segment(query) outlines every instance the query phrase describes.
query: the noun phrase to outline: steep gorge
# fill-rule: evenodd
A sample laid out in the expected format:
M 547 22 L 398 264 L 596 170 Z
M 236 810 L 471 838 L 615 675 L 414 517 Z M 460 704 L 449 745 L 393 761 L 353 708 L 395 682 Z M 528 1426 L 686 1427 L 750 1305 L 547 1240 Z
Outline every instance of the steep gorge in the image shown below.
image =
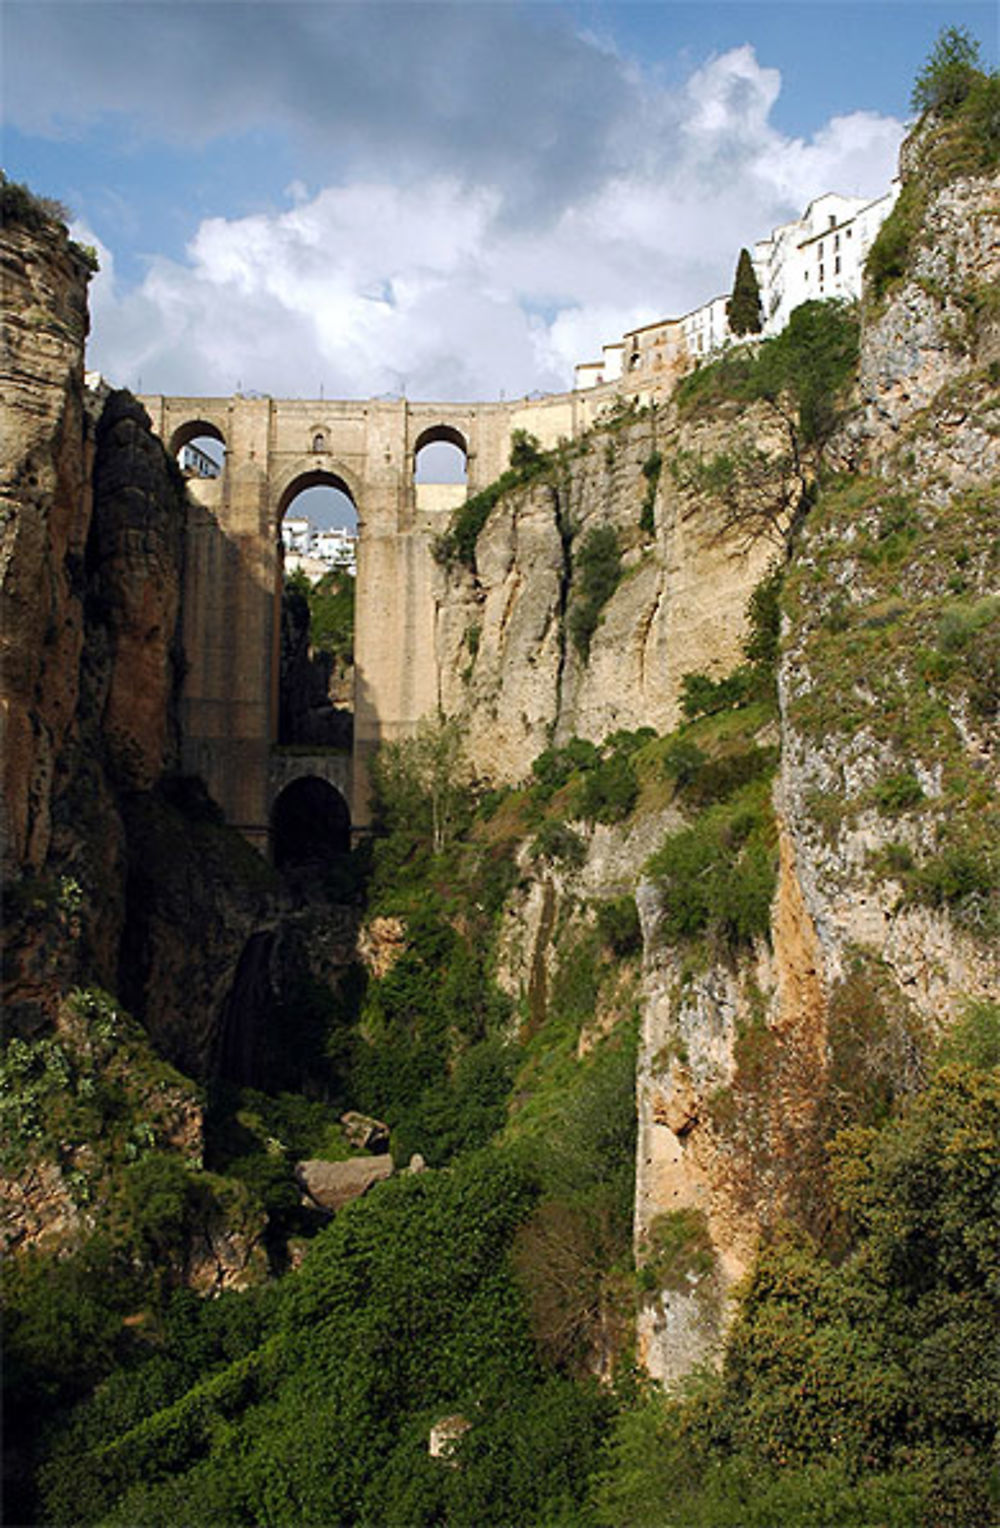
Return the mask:
M 744 1278 L 780 1223 L 820 1239 L 837 1236 L 826 1149 L 842 1126 L 873 1127 L 925 1085 L 933 1048 L 976 1005 L 997 1017 L 997 521 L 1000 203 L 995 177 L 966 174 L 937 185 L 918 135 L 903 170 L 930 187 L 905 274 L 866 299 L 856 393 L 813 481 L 795 542 L 732 522 L 726 495 L 696 466 L 740 459 L 749 439 L 785 495 L 784 428 L 772 406 L 734 391 L 621 410 L 493 506 L 467 563 L 443 555 L 435 574 L 440 708 L 455 730 L 400 756 L 360 941 L 356 863 L 338 908 L 304 903 L 223 823 L 197 782 L 176 773 L 184 512 L 183 486 L 128 395 L 89 400 L 82 386 L 85 268 L 57 227 L 8 227 L 4 254 L 17 300 L 10 333 L 13 470 L 4 482 L 7 999 L 10 1026 L 37 1068 L 24 1091 L 27 1155 L 14 1164 L 14 1242 L 74 1253 L 101 1227 L 101 1197 L 169 1160 L 184 1163 L 187 1213 L 147 1231 L 134 1259 L 202 1291 L 264 1283 L 268 1273 L 303 1257 L 289 1167 L 302 1116 L 329 1154 L 341 1103 L 386 1113 L 400 1165 L 416 1150 L 449 1171 L 399 1177 L 315 1239 L 302 1282 L 280 1281 L 289 1382 L 322 1347 L 360 1434 L 397 1428 L 375 1467 L 333 1457 L 323 1403 L 294 1400 L 295 1426 L 272 1439 L 252 1408 L 284 1395 L 278 1331 L 222 1339 L 203 1393 L 201 1371 L 158 1382 L 156 1404 L 67 1452 L 46 1488 L 53 1522 L 79 1509 L 162 1521 L 192 1487 L 207 1522 L 225 1494 L 238 1521 L 299 1512 L 303 1450 L 370 1522 L 412 1471 L 412 1522 L 448 1520 L 483 1521 L 475 1448 L 514 1413 L 537 1421 L 531 1443 L 544 1452 L 550 1410 L 578 1440 L 605 1406 L 561 1381 L 590 1372 L 610 1381 L 633 1340 L 642 1367 L 671 1387 L 721 1350 Z M 205 1173 L 205 1107 L 188 1078 L 208 1079 L 222 1051 L 234 1083 L 273 1081 L 280 1101 L 242 1094 L 217 1157 L 235 1177 Z M 623 1075 L 638 1031 L 633 1269 L 621 1238 Z M 473 1428 L 464 1470 L 425 1475 L 424 1423 L 443 1414 Z M 486 1301 L 511 1245 L 543 1373 L 532 1372 L 527 1335 Z M 445 1312 L 421 1226 L 452 1195 Z M 360 1398 L 337 1367 L 357 1322 L 361 1350 L 389 1355 Z M 780 633 L 751 596 L 781 564 Z M 54 1111 L 52 1077 L 72 1052 L 74 1114 Z M 494 1373 L 493 1323 L 519 1364 L 518 1391 Z M 615 548 L 615 576 L 590 589 L 587 548 Z M 143 1030 L 93 997 L 67 995 L 97 985 L 117 995 Z M 255 1470 L 224 1464 L 244 1423 Z M 435 797 L 432 838 L 404 764 Z M 95 1077 L 102 1101 L 121 1086 L 129 1101 L 88 1116 Z M 391 1341 L 404 1328 L 414 1355 L 415 1378 Z M 431 1333 L 453 1322 L 428 1358 L 415 1308 Z M 753 656 L 769 620 L 778 658 Z M 523 1158 L 535 1175 L 530 1190 L 509 1186 Z M 96 1122 L 114 1152 L 77 1138 Z M 506 1217 L 501 1257 L 484 1230 Z M 385 1284 L 395 1302 L 364 1325 Z M 411 1236 L 416 1261 L 393 1283 Z M 469 1149 L 495 1143 L 492 1167 Z M 462 1260 L 477 1235 L 472 1283 Z

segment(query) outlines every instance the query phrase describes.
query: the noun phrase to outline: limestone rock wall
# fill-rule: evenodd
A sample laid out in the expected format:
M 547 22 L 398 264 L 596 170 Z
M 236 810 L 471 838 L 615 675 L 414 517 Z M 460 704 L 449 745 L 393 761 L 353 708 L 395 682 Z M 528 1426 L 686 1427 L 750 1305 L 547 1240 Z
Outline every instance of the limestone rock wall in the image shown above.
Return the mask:
M 638 1317 L 638 1351 L 649 1372 L 669 1385 L 719 1350 L 730 1295 L 767 1220 L 789 1214 L 809 1225 L 824 1207 L 822 1144 L 851 1107 L 851 1090 L 874 1084 L 900 1095 L 919 1084 L 925 1051 L 971 1002 L 1000 1002 L 995 826 L 1000 764 L 996 677 L 998 461 L 996 321 L 990 306 L 970 309 L 969 295 L 995 288 L 998 275 L 998 184 L 983 179 L 952 183 L 931 198 L 910 273 L 862 327 L 861 408 L 835 446 L 847 475 L 826 490 L 808 520 L 787 577 L 780 686 L 781 766 L 775 790 L 781 862 L 769 943 L 735 961 L 720 959 L 693 973 L 657 933 L 662 910 L 655 886 L 639 887 L 646 950 L 639 1079 L 636 1242 L 639 1259 L 656 1216 L 679 1208 L 704 1212 L 716 1258 L 713 1271 L 643 1298 Z
M 35 216 L 25 223 L 11 220 L 2 231 L 4 346 L 0 547 L 4 803 L 4 1005 L 9 1024 L 27 1035 L 56 1024 L 61 998 L 70 987 L 96 984 L 124 998 L 166 1054 L 201 1076 L 208 1070 L 224 1006 L 243 950 L 254 929 L 276 925 L 279 901 L 266 866 L 222 827 L 195 786 L 179 780 L 178 693 L 186 665 L 180 643 L 187 502 L 183 481 L 138 402 L 125 392 L 89 393 L 83 383 L 87 269 L 60 223 Z
M 57 757 L 74 722 L 84 624 L 81 591 L 91 504 L 90 469 L 94 444 L 84 405 L 83 346 L 87 329 L 86 268 L 71 246 L 64 229 L 53 224 L 32 230 L 10 222 L 0 234 L 0 258 L 4 288 L 0 420 L 0 582 L 4 611 L 0 648 L 2 655 L 3 864 L 6 875 L 25 865 L 38 869 L 44 862 L 51 839 L 51 800 Z
M 440 709 L 463 717 L 470 757 L 479 774 L 500 783 L 519 780 L 543 748 L 577 735 L 597 742 L 614 731 L 648 725 L 664 732 L 677 723 L 681 676 L 690 671 L 722 676 L 740 662 L 746 600 L 779 550 L 775 543 L 722 535 L 717 518 L 676 484 L 670 465 L 679 450 L 710 456 L 731 444 L 733 426 L 725 419 L 709 424 L 679 424 L 673 408 L 661 408 L 596 431 L 570 452 L 559 475 L 506 496 L 492 512 L 478 540 L 474 572 L 439 573 L 436 595 Z M 579 653 L 568 626 L 574 602 L 580 598 L 581 580 L 575 556 L 590 530 L 613 527 L 622 557 L 621 578 L 603 609 L 586 658 Z M 650 480 L 643 469 L 656 452 L 661 460 L 653 505 L 654 531 L 639 524 Z M 738 423 L 766 440 L 771 430 L 763 415 Z

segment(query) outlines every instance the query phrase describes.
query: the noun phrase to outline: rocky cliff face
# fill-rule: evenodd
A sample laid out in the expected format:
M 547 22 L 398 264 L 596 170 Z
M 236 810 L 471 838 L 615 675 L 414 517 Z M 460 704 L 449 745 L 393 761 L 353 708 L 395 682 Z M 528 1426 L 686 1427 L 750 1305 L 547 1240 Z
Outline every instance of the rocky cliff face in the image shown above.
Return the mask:
M 0 566 L 5 613 L 3 636 L 4 869 L 8 875 L 25 867 L 39 869 L 52 842 L 51 801 L 57 758 L 75 717 L 83 633 L 82 585 L 86 539 L 90 521 L 93 436 L 86 414 L 83 381 L 83 343 L 87 331 L 86 268 L 61 227 L 49 221 L 34 229 L 8 224 L 3 235 L 4 310 L 2 531 Z
M 183 482 L 135 400 L 125 392 L 88 393 L 83 383 L 87 266 L 61 224 L 29 205 L 25 221 L 10 220 L 3 231 L 5 352 L 1 564 L 3 605 L 5 1004 L 9 1022 L 26 1034 L 56 1023 L 62 996 L 73 984 L 121 992 L 165 1052 L 197 1075 L 205 1073 L 241 952 L 253 930 L 276 924 L 278 903 L 265 866 L 216 823 L 196 788 L 176 778 L 179 756 L 176 700 L 184 665 L 178 642 L 187 508 Z
M 574 826 L 587 842 L 581 869 L 531 865 L 508 907 L 500 977 L 531 1012 L 543 996 L 574 906 L 636 886 L 645 946 L 642 990 L 635 1252 L 648 1273 L 639 1314 L 638 1351 L 651 1374 L 670 1383 L 718 1349 L 731 1290 L 750 1264 L 762 1228 L 786 1216 L 822 1232 L 825 1144 L 838 1127 L 918 1085 L 926 1046 L 972 1001 L 996 1001 L 1000 990 L 996 847 L 998 606 L 996 588 L 998 322 L 995 297 L 1000 270 L 1000 187 L 984 177 L 947 182 L 927 197 L 905 277 L 864 313 L 858 404 L 830 452 L 837 470 L 809 514 L 785 579 L 779 723 L 766 723 L 755 744 L 781 743 L 772 828 L 777 874 L 769 937 L 729 949 L 672 941 L 663 885 L 642 875 L 652 849 L 685 820 L 675 806 L 633 816 L 627 829 Z M 710 512 L 686 492 L 670 464 L 688 453 L 721 454 L 748 436 L 767 453 L 777 452 L 766 413 L 729 403 L 696 424 L 669 406 L 652 415 L 619 418 L 567 453 L 557 474 L 502 498 L 477 540 L 474 571 L 441 574 L 437 635 L 443 710 L 463 716 L 469 753 L 481 776 L 502 782 L 523 778 L 532 756 L 575 735 L 598 741 L 620 728 L 674 728 L 683 673 L 727 674 L 740 661 L 747 597 L 777 553 L 774 543 L 721 536 Z M 595 527 L 614 529 L 623 570 L 583 656 L 572 639 L 572 609 L 581 596 L 580 547 Z M 675 1233 L 690 1244 L 667 1272 L 661 1247 Z M 922 174 L 918 143 L 903 164 L 910 176 Z
M 811 1215 L 824 1201 L 821 1150 L 836 1126 L 864 1116 L 874 1097 L 904 1094 L 920 1082 L 922 1049 L 973 1001 L 997 1002 L 1000 989 L 996 799 L 998 773 L 996 541 L 998 461 L 996 316 L 969 296 L 996 288 L 1000 251 L 998 184 L 982 178 L 949 184 L 932 197 L 909 275 L 863 324 L 860 411 L 839 440 L 844 473 L 827 488 L 812 512 L 786 580 L 784 648 L 780 671 L 781 767 L 775 795 L 781 853 L 769 949 L 686 976 L 677 953 L 656 944 L 661 905 L 653 886 L 643 896 L 648 946 L 640 1093 L 637 1232 L 639 1250 L 659 1214 L 688 1206 L 705 1211 L 716 1256 L 715 1270 L 652 1298 L 640 1313 L 639 1347 L 651 1372 L 669 1382 L 710 1353 L 718 1341 L 727 1290 L 746 1267 L 762 1223 L 786 1213 L 821 1230 Z
M 777 543 L 722 533 L 721 520 L 676 481 L 668 466 L 682 452 L 723 453 L 749 425 L 767 450 L 774 433 L 763 414 L 697 423 L 681 422 L 672 405 L 636 414 L 623 413 L 569 451 L 562 467 L 548 480 L 505 497 L 489 517 L 476 545 L 475 571 L 442 573 L 439 580 L 437 630 L 441 708 L 464 719 L 469 757 L 482 777 L 498 782 L 517 781 L 544 747 L 578 736 L 593 740 L 644 725 L 667 731 L 677 723 L 681 678 L 686 672 L 726 673 L 740 661 L 745 602 L 779 549 Z M 621 560 L 620 572 L 584 653 L 574 634 L 574 612 L 586 596 L 582 559 L 589 535 L 601 529 L 614 531 Z

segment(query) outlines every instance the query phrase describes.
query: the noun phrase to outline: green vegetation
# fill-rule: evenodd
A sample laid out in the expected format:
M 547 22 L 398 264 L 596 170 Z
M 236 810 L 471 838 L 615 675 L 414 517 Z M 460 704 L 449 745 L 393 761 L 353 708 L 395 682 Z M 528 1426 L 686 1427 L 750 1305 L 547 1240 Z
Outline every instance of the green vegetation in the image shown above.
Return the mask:
M 328 653 L 335 661 L 347 665 L 353 662 L 354 616 L 354 578 L 346 572 L 331 569 L 314 584 L 300 571 L 293 572 L 286 581 L 286 592 L 294 591 L 303 597 L 308 605 L 310 645 L 315 651 Z
M 642 502 L 640 516 L 640 529 L 648 536 L 655 534 L 655 503 L 657 488 L 662 469 L 663 459 L 659 450 L 654 449 L 642 463 L 642 472 L 647 485 Z
M 918 112 L 933 111 L 946 113 L 959 107 L 975 88 L 980 74 L 979 68 L 980 46 L 964 27 L 950 27 L 942 30 L 924 67 L 916 79 L 911 96 L 911 107 Z
M 945 509 L 885 482 L 856 477 L 829 480 L 817 500 L 810 525 L 811 566 L 796 566 L 788 573 L 784 598 L 791 619 L 802 634 L 802 661 L 816 684 L 793 697 L 789 709 L 793 726 L 815 741 L 864 735 L 879 747 L 886 762 L 872 786 L 849 799 L 830 791 L 818 805 L 831 843 L 842 825 L 867 805 L 885 819 L 913 817 L 922 828 L 913 842 L 889 844 L 873 865 L 901 884 L 904 902 L 946 909 L 952 919 L 986 942 L 1000 929 L 1000 878 L 991 784 L 973 762 L 966 740 L 968 730 L 986 735 L 1000 707 L 1000 607 L 994 595 L 976 593 L 991 583 L 993 552 L 982 531 L 998 510 L 992 490 L 954 495 Z M 846 565 L 863 571 L 849 587 L 841 573 Z M 962 592 L 952 593 L 958 573 Z
M 920 125 L 920 171 L 907 180 L 890 215 L 883 224 L 869 252 L 865 266 L 870 296 L 876 303 L 907 275 L 921 240 L 927 207 L 934 192 L 960 176 L 988 174 L 1000 163 L 1000 75 L 979 70 L 979 44 L 962 28 L 944 28 L 913 89 L 912 105 L 925 115 Z
M 737 335 L 758 334 L 762 328 L 762 316 L 759 286 L 749 253 L 744 247 L 739 254 L 732 292 L 726 306 L 727 319 L 732 332 Z
M 58 200 L 39 196 L 22 183 L 12 181 L 0 169 L 0 223 L 9 226 L 18 225 L 36 233 L 55 226 L 63 228 L 70 218 L 69 210 Z M 68 247 L 91 275 L 99 270 L 97 251 L 93 246 L 68 240 Z
M 54 224 L 66 224 L 70 215 L 65 205 L 55 199 L 38 196 L 22 183 L 11 181 L 4 172 L 0 170 L 0 215 L 5 225 L 19 225 L 31 231 L 40 231 Z
M 705 936 L 731 950 L 769 935 L 770 908 L 776 884 L 777 869 L 776 830 L 770 803 L 770 780 L 765 779 L 737 789 L 729 798 L 708 808 L 694 824 L 669 837 L 648 863 L 647 872 L 658 884 L 663 898 L 662 937 L 673 942 L 689 941 Z
M 767 536 L 783 544 L 789 558 L 814 500 L 816 481 L 822 470 L 827 446 L 843 416 L 843 400 L 856 371 L 859 339 L 858 317 L 853 308 L 838 300 L 807 302 L 794 310 L 783 332 L 753 348 L 725 356 L 682 379 L 674 393 L 682 413 L 694 415 L 727 401 L 766 404 L 784 440 L 780 450 L 763 451 L 746 428 L 735 430 L 730 448 L 709 457 L 681 450 L 671 459 L 671 471 L 681 489 L 713 505 L 717 518 L 716 535 L 742 534 L 749 542 Z
M 996 491 L 935 496 L 884 478 L 828 477 L 821 457 L 853 366 L 852 315 L 810 304 L 788 341 L 702 367 L 680 391 L 688 413 L 727 398 L 763 402 L 786 423 L 793 518 L 809 511 L 808 535 L 752 594 L 743 661 L 731 675 L 685 675 L 681 725 L 667 738 L 646 727 L 545 749 L 521 788 L 478 790 L 455 724 L 437 720 L 376 758 L 377 837 L 349 868 L 351 907 L 365 910 L 367 959 L 330 986 L 303 962 L 266 1015 L 266 1091 L 215 1080 L 206 1098 L 155 1054 L 142 1028 L 96 987 L 75 990 L 49 1028 L 25 1024 L 7 1040 L 0 1068 L 3 1165 L 26 1193 L 52 1193 L 67 1230 L 58 1252 L 27 1251 L 9 1260 L 4 1295 L 10 1517 L 42 1524 L 357 1524 L 359 1528 L 728 1528 L 978 1528 L 997 1517 L 995 1316 L 1000 1287 L 995 1215 L 1000 1178 L 1000 1007 L 977 1000 L 944 1032 L 908 1008 L 897 978 L 866 949 L 847 950 L 818 1016 L 774 1025 L 760 978 L 777 875 L 775 680 L 783 610 L 793 631 L 783 716 L 806 748 L 839 762 L 857 742 L 880 766 L 805 799 L 830 844 L 854 812 L 880 839 L 869 870 L 897 885 L 900 909 L 931 906 L 986 941 L 1000 934 L 1000 878 L 986 740 L 999 708 L 1000 601 L 988 593 Z M 741 1288 L 721 1365 L 668 1398 L 632 1370 L 636 1298 L 690 1296 L 714 1320 L 721 1291 L 707 1216 L 690 1206 L 656 1216 L 632 1260 L 641 926 L 627 882 L 596 898 L 584 867 L 594 824 L 628 824 L 669 809 L 674 826 L 646 866 L 660 893 L 659 937 L 671 943 L 680 1006 L 711 960 L 742 993 L 731 1076 L 698 1106 L 734 1198 L 762 1219 L 762 1245 Z M 157 917 L 192 899 L 192 855 L 222 887 L 251 887 L 270 920 L 276 879 L 244 844 L 235 846 L 198 781 L 177 776 L 125 804 L 131 888 Z M 349 1106 L 386 1121 L 398 1168 L 419 1151 L 427 1171 L 399 1174 L 327 1221 L 302 1206 L 292 1171 L 300 1157 L 350 1155 L 338 1115 Z M 730 500 L 753 535 L 774 511 L 775 460 L 736 447 L 673 465 L 691 491 Z M 94 888 L 83 863 L 6 888 L 5 913 L 55 933 L 82 961 Z M 583 657 L 621 571 L 618 541 L 607 528 L 576 537 L 567 618 Z M 204 1300 L 186 1287 L 196 1270 L 207 1288 L 229 1243 L 245 1247 L 247 1288 Z M 508 488 L 554 472 L 560 461 L 526 436 L 514 439 Z M 926 102 L 956 133 L 983 93 L 971 59 L 966 92 Z M 453 526 L 447 555 L 474 563 L 475 536 L 498 495 Z M 334 936 L 300 905 L 285 940 Z M 646 535 L 663 460 L 655 449 L 644 462 Z M 510 910 L 522 906 L 534 931 L 530 949 L 511 949 Z M 329 587 L 330 642 L 345 632 L 344 587 Z M 432 1426 L 455 1423 L 450 1456 L 429 1455 Z M 693 1067 L 694 1047 L 672 1042 L 660 1058 Z M 954 59 L 921 87 L 944 91 Z
M 743 1298 L 721 1375 L 695 1380 L 686 1396 L 670 1400 L 653 1395 L 620 1413 L 598 1489 L 598 1521 L 615 1527 L 628 1522 L 656 1528 L 730 1528 L 862 1523 L 975 1525 L 994 1513 L 990 1460 L 998 1395 L 990 1340 L 997 1276 L 991 1200 L 1000 1170 L 997 1129 L 1000 1100 L 996 1078 L 967 1066 L 946 1066 L 902 1109 L 880 1125 L 843 1134 L 834 1148 L 834 1191 L 847 1228 L 848 1250 L 830 1259 L 808 1236 L 785 1232 L 764 1248 Z
M 573 550 L 573 592 L 568 615 L 568 627 L 576 649 L 585 662 L 589 654 L 590 644 L 604 606 L 614 593 L 621 576 L 621 560 L 616 533 L 610 525 L 591 528 Z
M 438 561 L 446 566 L 457 560 L 469 568 L 474 567 L 476 542 L 493 508 L 505 495 L 550 473 L 559 461 L 559 453 L 542 451 L 537 440 L 527 432 L 518 430 L 512 436 L 509 468 L 489 486 L 470 498 L 456 511 L 448 531 L 439 538 L 434 548 L 434 554 Z

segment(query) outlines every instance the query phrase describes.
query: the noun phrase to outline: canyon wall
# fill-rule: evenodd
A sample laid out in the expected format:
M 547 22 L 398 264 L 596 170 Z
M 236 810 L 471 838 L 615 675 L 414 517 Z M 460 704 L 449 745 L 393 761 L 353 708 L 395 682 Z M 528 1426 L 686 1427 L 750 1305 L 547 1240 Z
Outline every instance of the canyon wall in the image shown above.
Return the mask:
M 764 723 L 755 746 L 781 745 L 773 798 L 776 881 L 769 935 L 740 950 L 680 945 L 663 932 L 670 910 L 662 884 L 643 870 L 656 846 L 684 824 L 676 805 L 642 801 L 624 828 L 572 822 L 587 850 L 581 869 L 532 866 L 508 907 L 500 974 L 508 988 L 532 1011 L 574 918 L 590 899 L 635 890 L 643 925 L 635 1255 L 652 1270 L 666 1223 L 706 1227 L 712 1266 L 698 1262 L 641 1297 L 637 1347 L 648 1371 L 669 1384 L 718 1350 L 733 1289 L 749 1267 L 762 1230 L 789 1216 L 818 1234 L 827 1231 L 826 1145 L 840 1126 L 920 1085 L 924 1057 L 945 1028 L 978 1003 L 997 1003 L 1000 988 L 997 840 L 997 564 L 1000 344 L 1000 191 L 995 178 L 969 176 L 931 185 L 911 239 L 905 275 L 866 295 L 855 406 L 828 450 L 826 476 L 785 571 L 778 721 Z M 505 495 L 484 522 L 469 569 L 454 562 L 437 575 L 437 644 L 442 712 L 459 716 L 475 773 L 492 783 L 522 780 L 532 757 L 575 736 L 598 741 L 619 729 L 676 727 L 683 674 L 725 675 L 741 661 L 748 595 L 782 551 L 776 541 L 720 531 L 724 513 L 687 489 L 671 463 L 733 451 L 744 438 L 777 457 L 774 413 L 733 402 L 694 418 L 671 404 L 613 417 L 567 449 L 552 475 Z M 623 569 L 583 655 L 570 634 L 574 602 L 582 597 L 578 550 L 595 526 L 614 529 Z M 918 183 L 927 166 L 919 134 L 904 154 L 904 175 Z
M 210 806 L 179 773 L 178 697 L 185 667 L 179 641 L 188 504 L 181 475 L 153 433 L 144 409 L 127 392 L 87 391 L 83 379 L 88 264 L 58 219 L 28 200 L 23 217 L 7 219 L 1 240 L 5 284 L 1 570 L 4 616 L 2 639 L 5 925 L 5 1008 L 9 1025 L 28 1034 L 55 1022 L 63 994 L 76 983 L 121 992 L 167 1055 L 203 1076 L 243 946 L 256 928 L 274 926 L 278 914 L 266 865 L 213 822 Z

